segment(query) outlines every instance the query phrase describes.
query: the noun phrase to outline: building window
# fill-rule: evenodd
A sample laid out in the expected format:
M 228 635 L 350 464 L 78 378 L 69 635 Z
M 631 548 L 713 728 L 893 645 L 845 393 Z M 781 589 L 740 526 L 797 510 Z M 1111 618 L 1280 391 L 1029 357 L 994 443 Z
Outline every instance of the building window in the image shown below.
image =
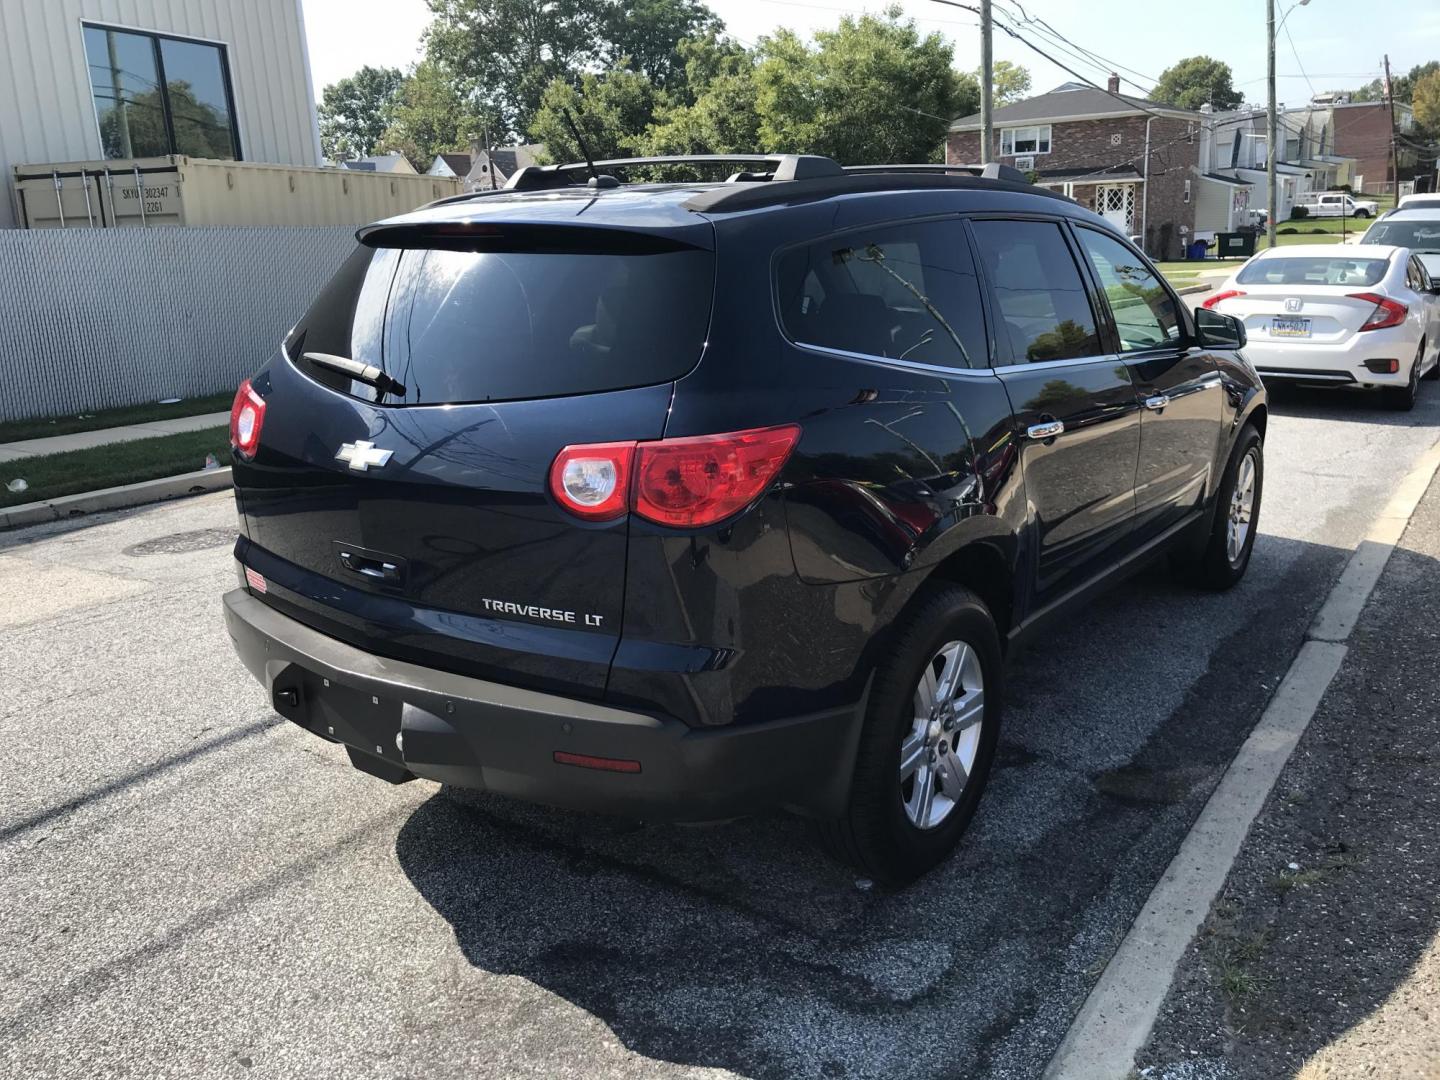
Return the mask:
M 236 160 L 241 158 L 227 55 L 224 46 L 163 35 L 84 25 L 85 48 L 103 155 L 107 158 L 137 158 L 179 154 L 211 159 Z
M 1183 198 L 1183 202 L 1187 204 L 1191 201 L 1192 187 L 1191 189 L 1192 182 L 1189 178 L 1184 181 Z
M 1048 154 L 1051 150 L 1051 127 L 1047 125 L 1002 129 L 1000 134 L 1001 142 L 1001 154 L 1005 156 L 1041 154 Z

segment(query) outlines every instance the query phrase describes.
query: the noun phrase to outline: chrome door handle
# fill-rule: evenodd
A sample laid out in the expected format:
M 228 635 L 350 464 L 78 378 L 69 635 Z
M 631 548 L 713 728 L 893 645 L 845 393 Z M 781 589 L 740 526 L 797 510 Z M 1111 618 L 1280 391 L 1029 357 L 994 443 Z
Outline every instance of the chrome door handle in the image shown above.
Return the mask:
M 1064 423 L 1058 419 L 1046 422 L 1030 425 L 1027 429 L 1026 433 L 1029 438 L 1039 440 L 1047 440 L 1055 437 L 1064 432 L 1065 428 Z
M 1169 396 L 1164 394 L 1150 396 L 1144 400 L 1144 406 L 1148 409 L 1157 411 L 1162 410 L 1169 404 L 1171 400 Z

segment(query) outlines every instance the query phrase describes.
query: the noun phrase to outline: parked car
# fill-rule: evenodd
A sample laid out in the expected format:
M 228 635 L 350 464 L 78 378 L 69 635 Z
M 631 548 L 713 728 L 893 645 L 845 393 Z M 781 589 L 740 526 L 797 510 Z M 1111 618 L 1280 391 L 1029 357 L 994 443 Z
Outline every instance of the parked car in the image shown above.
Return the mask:
M 1247 339 L 1246 353 L 1264 379 L 1380 390 L 1385 406 L 1403 411 L 1413 408 L 1421 378 L 1440 378 L 1440 291 L 1419 257 L 1408 249 L 1372 244 L 1345 246 L 1314 244 L 1270 249 L 1255 255 L 1202 304 L 1244 321 Z M 1378 221 L 1370 231 L 1385 227 Z
M 239 587 L 223 599 L 236 650 L 284 717 L 346 748 L 355 766 L 395 783 L 419 777 L 555 805 L 653 819 L 713 820 L 779 807 L 815 817 L 829 848 L 880 881 L 905 882 L 949 853 L 973 815 L 997 751 L 1005 653 L 1102 589 L 1163 554 L 1200 586 L 1223 590 L 1245 575 L 1261 503 L 1267 403 L 1236 320 L 1207 310 L 1192 315 L 1145 257 L 1105 220 L 1003 168 L 843 168 L 826 158 L 749 156 L 727 183 L 617 183 L 627 162 L 520 170 L 503 192 L 462 197 L 360 230 L 360 245 L 269 362 L 237 392 L 232 426 Z M 673 170 L 696 159 L 650 159 Z
M 1440 210 L 1440 193 L 1434 192 L 1418 193 L 1401 196 L 1396 206 L 1396 210 L 1416 210 L 1420 209 L 1433 210 Z
M 1369 227 L 1360 239 L 1360 243 L 1404 247 L 1419 257 L 1432 277 L 1440 279 L 1440 209 L 1418 208 L 1405 208 L 1389 212 Z
M 1306 217 L 1352 217 L 1364 219 L 1374 217 L 1378 212 L 1378 202 L 1367 200 L 1358 200 L 1348 193 L 1342 192 L 1311 193 L 1295 204 L 1306 209 Z

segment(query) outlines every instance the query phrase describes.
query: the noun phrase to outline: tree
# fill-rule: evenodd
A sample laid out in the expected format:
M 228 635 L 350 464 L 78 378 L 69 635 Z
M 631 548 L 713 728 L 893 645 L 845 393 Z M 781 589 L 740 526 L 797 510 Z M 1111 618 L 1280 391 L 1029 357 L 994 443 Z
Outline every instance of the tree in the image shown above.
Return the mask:
M 992 92 L 995 105 L 1006 105 L 1023 99 L 1029 94 L 1031 87 L 1031 76 L 1027 69 L 1020 65 L 1004 60 L 994 61 L 992 69 Z M 975 80 L 979 80 L 982 71 L 977 68 L 974 74 Z
M 688 39 L 714 37 L 723 27 L 723 22 L 700 0 L 633 0 L 629 4 L 617 1 L 609 9 L 606 22 L 606 58 L 610 67 L 627 67 L 643 73 L 662 89 L 671 90 L 684 81 L 686 63 L 679 46 Z
M 337 160 L 366 156 L 372 153 L 381 136 L 393 121 L 394 109 L 399 99 L 404 76 L 399 69 L 364 66 L 352 75 L 324 88 L 318 112 L 323 150 L 326 157 Z
M 495 114 L 474 103 L 474 94 L 467 93 L 464 83 L 442 65 L 427 59 L 418 64 L 406 78 L 392 112 L 392 122 L 377 141 L 375 150 L 402 152 L 417 170 L 424 172 L 438 153 L 467 150 L 472 137 L 487 129 L 495 131 L 501 123 Z
M 583 161 L 584 155 L 563 114 L 568 111 L 583 135 L 594 159 L 639 156 L 643 153 L 646 132 L 655 115 L 658 91 L 646 76 L 636 71 L 619 68 L 600 75 L 584 74 L 578 89 L 565 79 L 557 78 L 546 87 L 530 128 L 532 135 L 546 145 L 547 157 L 556 162 Z
M 656 117 L 646 137 L 646 153 L 657 154 L 746 153 L 761 149 L 754 57 L 739 45 L 714 35 L 682 42 L 677 50 L 684 63 L 684 82 Z
M 1427 132 L 1440 132 L 1440 66 L 1435 69 L 1419 77 L 1413 85 L 1411 102 L 1416 123 Z
M 1181 60 L 1164 71 L 1149 96 L 1150 100 L 1182 109 L 1195 110 L 1208 103 L 1217 111 L 1233 109 L 1243 101 L 1243 94 L 1232 86 L 1233 73 L 1228 63 L 1205 56 L 1196 56 Z
M 1394 78 L 1392 89 L 1396 101 L 1405 103 L 1414 104 L 1416 90 L 1419 82 L 1428 76 L 1440 71 L 1440 61 L 1431 61 L 1424 64 L 1413 67 L 1405 74 Z
M 544 4 L 528 0 L 427 0 L 435 17 L 426 32 L 426 59 L 440 65 L 464 85 L 477 88 L 478 101 L 498 118 L 498 131 L 517 136 L 530 131 L 543 94 L 555 79 L 573 80 L 576 72 L 595 68 L 607 53 L 606 36 L 611 24 L 610 0 L 550 0 Z
M 767 149 L 825 154 L 847 164 L 938 161 L 950 120 L 978 108 L 978 86 L 971 76 L 954 71 L 952 47 L 937 33 L 921 37 L 912 20 L 902 20 L 902 9 L 893 5 L 882 15 L 844 16 L 835 30 L 817 32 L 813 48 L 787 29 L 760 40 L 755 74 L 760 141 Z

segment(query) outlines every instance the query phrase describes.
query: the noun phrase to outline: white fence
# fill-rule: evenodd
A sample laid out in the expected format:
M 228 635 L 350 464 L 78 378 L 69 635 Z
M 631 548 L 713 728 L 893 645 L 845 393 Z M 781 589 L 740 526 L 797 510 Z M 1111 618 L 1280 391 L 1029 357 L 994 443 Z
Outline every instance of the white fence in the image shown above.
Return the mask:
M 0 420 L 59 415 L 211 393 L 231 388 L 263 363 L 355 244 L 353 228 L 349 227 L 181 227 L 146 229 L 0 230 Z

